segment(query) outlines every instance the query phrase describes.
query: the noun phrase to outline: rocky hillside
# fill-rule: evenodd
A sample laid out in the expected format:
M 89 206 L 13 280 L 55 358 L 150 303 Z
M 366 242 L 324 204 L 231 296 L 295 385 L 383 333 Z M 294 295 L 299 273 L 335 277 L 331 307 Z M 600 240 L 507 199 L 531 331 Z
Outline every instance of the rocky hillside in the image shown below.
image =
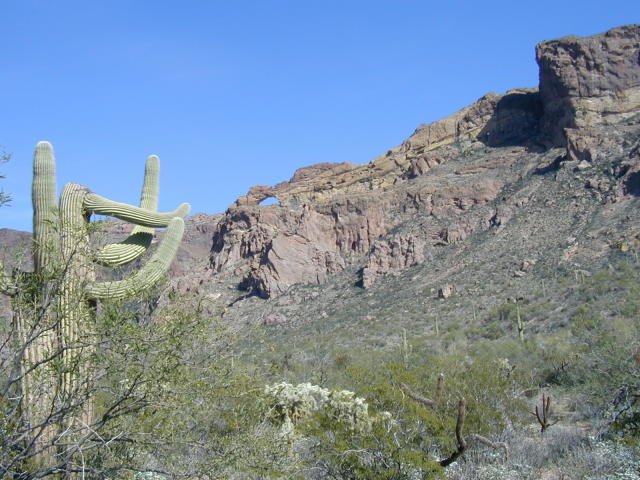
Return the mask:
M 419 126 L 407 140 L 364 165 L 323 163 L 299 169 L 289 181 L 272 186 L 254 186 L 221 216 L 211 222 L 211 251 L 206 269 L 173 281 L 177 288 L 203 294 L 227 306 L 226 314 L 233 318 L 263 318 L 265 322 L 303 320 L 310 313 L 328 316 L 332 300 L 323 284 L 357 286 L 350 298 L 359 293 L 398 295 L 397 288 L 409 288 L 422 298 L 433 296 L 444 286 L 444 292 L 501 298 L 527 290 L 527 285 L 537 285 L 556 268 L 587 271 L 603 263 L 613 250 L 634 239 L 639 223 L 634 214 L 640 185 L 640 26 L 630 25 L 588 38 L 567 37 L 539 44 L 536 49 L 541 81 L 538 89 L 514 89 L 502 95 L 490 93 L 464 109 L 435 123 Z M 274 196 L 280 205 L 260 206 L 261 201 Z M 406 287 L 401 278 L 413 278 Z M 304 304 L 304 314 L 295 306 Z
M 637 213 L 640 190 L 640 25 L 628 25 L 589 38 L 567 37 L 541 43 L 535 49 L 540 72 L 539 89 L 513 89 L 502 95 L 490 93 L 455 114 L 431 124 L 419 126 L 407 140 L 364 165 L 323 163 L 299 169 L 290 180 L 271 186 L 254 186 L 223 214 L 191 216 L 171 282 L 174 289 L 207 299 L 211 312 L 221 312 L 227 320 L 293 325 L 327 317 L 343 322 L 390 311 L 421 315 L 437 309 L 445 316 L 466 315 L 469 308 L 485 309 L 503 299 L 522 297 L 535 289 L 551 285 L 558 271 L 589 272 L 607 263 L 610 254 L 638 240 L 640 221 Z M 264 206 L 260 203 L 273 196 L 280 204 Z M 451 299 L 444 311 L 437 296 Z

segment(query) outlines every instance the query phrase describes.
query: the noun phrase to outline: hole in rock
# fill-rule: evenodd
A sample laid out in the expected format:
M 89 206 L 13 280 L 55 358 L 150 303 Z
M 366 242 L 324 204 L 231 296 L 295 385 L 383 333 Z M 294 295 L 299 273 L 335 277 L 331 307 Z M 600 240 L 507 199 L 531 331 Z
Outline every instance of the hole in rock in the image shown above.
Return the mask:
M 280 205 L 280 201 L 275 197 L 267 197 L 266 199 L 262 200 L 259 204 L 260 206 L 275 205 Z

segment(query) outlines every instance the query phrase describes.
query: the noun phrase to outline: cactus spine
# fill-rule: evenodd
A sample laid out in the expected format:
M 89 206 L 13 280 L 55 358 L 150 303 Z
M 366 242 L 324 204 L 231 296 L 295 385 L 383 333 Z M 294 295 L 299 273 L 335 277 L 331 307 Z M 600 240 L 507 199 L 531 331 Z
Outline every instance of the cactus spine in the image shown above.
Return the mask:
M 112 201 L 91 192 L 87 187 L 73 183 L 65 184 L 56 209 L 55 164 L 52 146 L 47 142 L 39 142 L 35 150 L 32 194 L 34 211 L 33 222 L 34 241 L 33 252 L 37 290 L 34 295 L 38 309 L 44 315 L 31 315 L 36 319 L 16 314 L 16 327 L 20 344 L 25 346 L 21 364 L 23 380 L 23 410 L 31 425 L 45 425 L 34 429 L 32 441 L 34 450 L 44 452 L 36 457 L 37 461 L 53 464 L 56 453 L 52 447 L 62 431 L 79 433 L 93 422 L 93 401 L 87 397 L 68 423 L 62 425 L 48 413 L 75 403 L 78 397 L 91 391 L 90 379 L 86 371 L 86 360 L 96 344 L 93 325 L 96 301 L 119 299 L 137 295 L 154 286 L 168 270 L 180 244 L 184 229 L 183 217 L 189 212 L 189 204 L 181 204 L 174 212 L 158 213 L 159 158 L 155 156 L 148 157 L 140 203 L 138 207 Z M 123 242 L 107 245 L 93 254 L 90 244 L 89 221 L 91 214 L 103 214 L 126 220 L 136 225 L 130 236 Z M 123 280 L 110 282 L 95 282 L 94 263 L 115 267 L 128 263 L 143 254 L 150 245 L 155 227 L 169 227 L 153 257 L 139 270 Z M 49 359 L 55 353 L 62 359 L 58 367 Z M 43 386 L 42 378 L 50 378 Z

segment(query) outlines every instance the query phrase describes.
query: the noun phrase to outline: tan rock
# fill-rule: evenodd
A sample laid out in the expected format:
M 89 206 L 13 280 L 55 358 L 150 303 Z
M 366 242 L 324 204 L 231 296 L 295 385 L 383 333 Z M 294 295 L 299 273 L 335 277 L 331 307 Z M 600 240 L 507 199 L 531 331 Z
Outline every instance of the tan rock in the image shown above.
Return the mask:
M 454 291 L 454 289 L 453 285 L 447 284 L 439 288 L 438 293 L 438 298 L 443 299 L 449 298 L 449 297 L 453 295 Z

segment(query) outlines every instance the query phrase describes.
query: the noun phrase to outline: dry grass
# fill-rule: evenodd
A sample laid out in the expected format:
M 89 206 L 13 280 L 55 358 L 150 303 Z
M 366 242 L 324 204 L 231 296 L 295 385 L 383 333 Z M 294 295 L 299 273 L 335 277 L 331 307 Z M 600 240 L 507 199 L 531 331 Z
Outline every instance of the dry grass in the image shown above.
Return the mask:
M 510 454 L 507 460 L 494 452 L 487 450 L 478 450 L 447 470 L 447 479 L 452 480 L 611 480 L 615 479 L 640 480 L 639 459 L 639 449 L 609 441 L 599 441 L 578 427 L 574 426 L 555 425 L 542 435 L 538 433 L 511 432 L 505 439 L 510 449 Z

